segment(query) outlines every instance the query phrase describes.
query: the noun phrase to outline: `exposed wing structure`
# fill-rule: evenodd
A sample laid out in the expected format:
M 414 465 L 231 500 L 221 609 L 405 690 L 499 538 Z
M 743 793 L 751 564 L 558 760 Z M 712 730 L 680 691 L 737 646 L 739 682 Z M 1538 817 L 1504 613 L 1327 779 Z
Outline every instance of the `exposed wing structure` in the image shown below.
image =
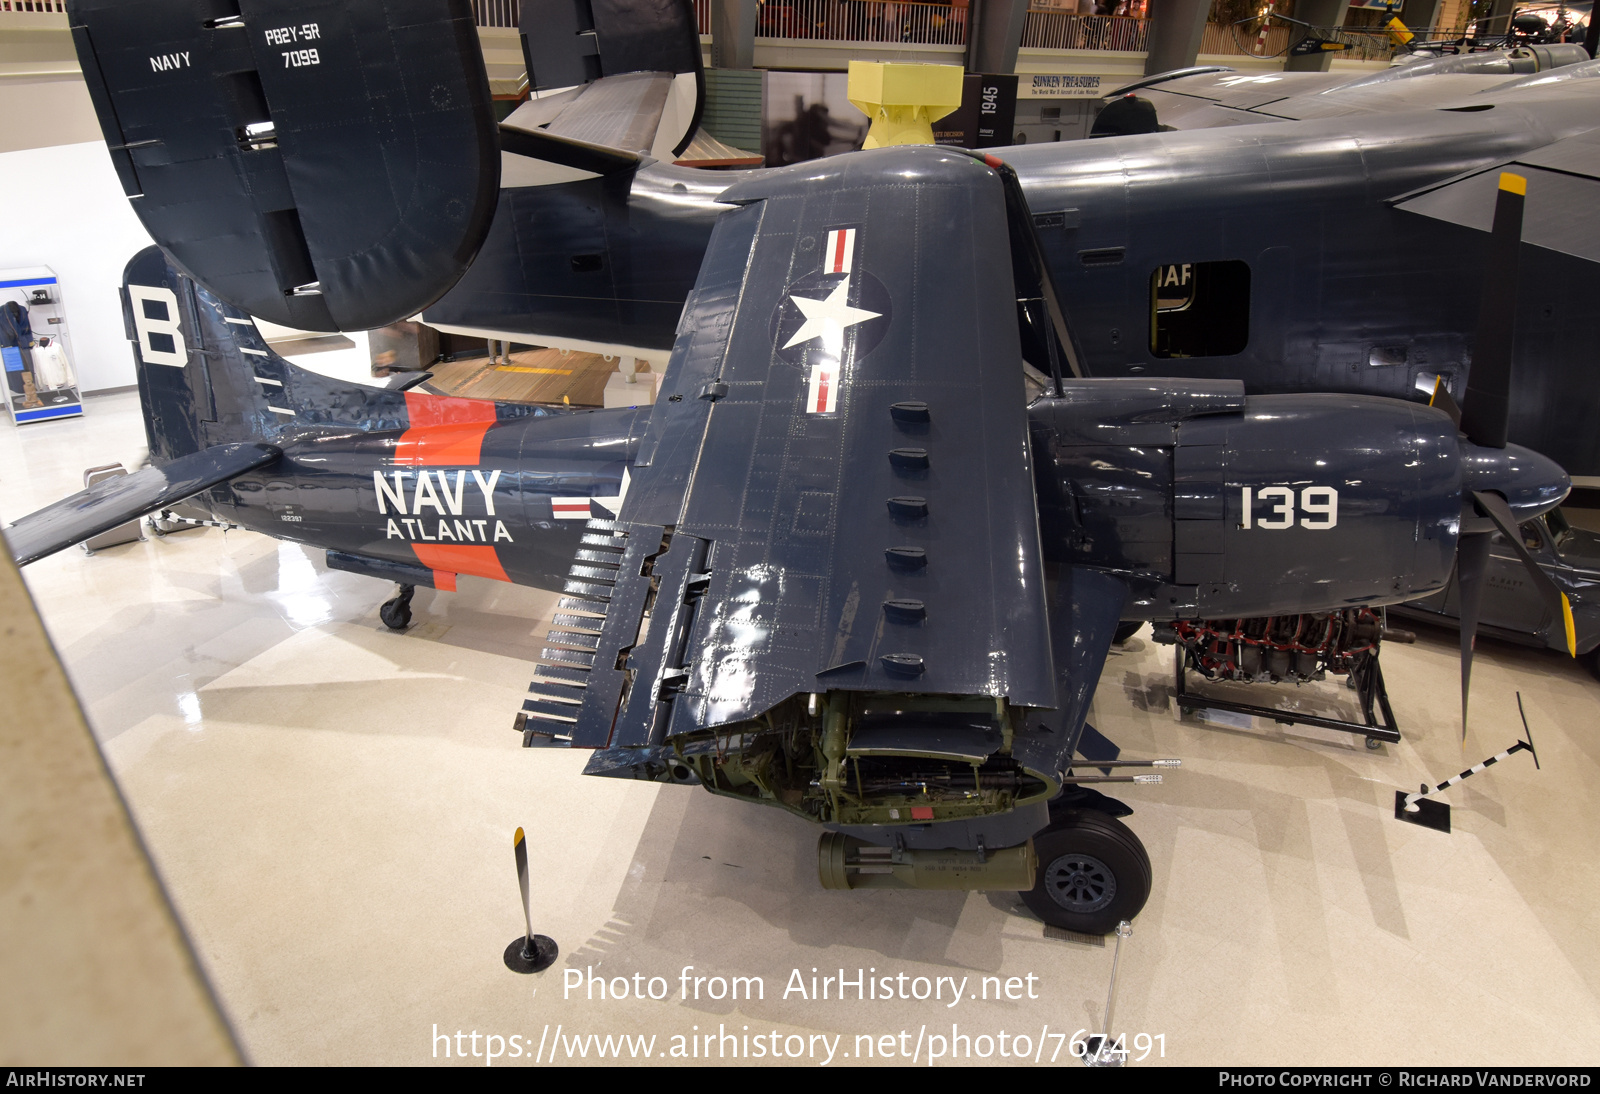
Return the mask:
M 244 472 L 278 460 L 281 450 L 271 445 L 249 442 L 221 445 L 181 457 L 161 467 L 151 467 L 126 476 L 107 479 L 32 514 L 5 529 L 4 536 L 17 564 L 25 565 L 143 515 L 177 503 Z
M 1004 193 L 999 176 L 979 160 L 943 149 L 901 147 L 775 172 L 730 189 L 697 284 L 684 312 L 670 366 L 618 520 L 596 523 L 568 587 L 567 609 L 525 710 L 529 735 L 603 750 L 590 769 L 645 764 L 641 757 L 706 730 L 756 729 L 785 701 L 827 705 L 888 695 L 969 711 L 946 729 L 985 756 L 1010 743 L 1010 708 L 1052 708 L 1058 701 L 1032 479 Z M 894 720 L 865 718 L 852 733 L 853 748 L 876 733 L 893 752 Z M 1107 644 L 1121 594 L 1103 614 Z

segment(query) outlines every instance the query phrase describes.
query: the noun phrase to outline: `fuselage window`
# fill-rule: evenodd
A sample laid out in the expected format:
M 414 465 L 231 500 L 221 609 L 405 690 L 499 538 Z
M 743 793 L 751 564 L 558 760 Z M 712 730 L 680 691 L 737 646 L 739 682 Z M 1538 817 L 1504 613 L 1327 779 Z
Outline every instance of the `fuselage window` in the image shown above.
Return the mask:
M 1168 264 L 1157 267 L 1151 277 L 1150 352 L 1158 358 L 1233 356 L 1247 348 L 1249 333 L 1250 269 L 1244 261 L 1219 261 L 1215 262 Z

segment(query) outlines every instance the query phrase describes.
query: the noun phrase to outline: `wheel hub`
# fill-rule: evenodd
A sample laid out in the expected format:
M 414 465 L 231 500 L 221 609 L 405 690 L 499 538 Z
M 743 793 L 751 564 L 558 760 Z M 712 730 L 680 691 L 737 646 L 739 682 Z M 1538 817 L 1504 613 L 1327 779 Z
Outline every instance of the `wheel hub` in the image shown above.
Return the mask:
M 1114 900 L 1116 893 L 1116 881 L 1114 873 L 1100 860 L 1088 854 L 1075 853 L 1057 857 L 1045 869 L 1044 888 L 1054 902 L 1063 908 L 1076 913 L 1091 913 L 1103 909 Z

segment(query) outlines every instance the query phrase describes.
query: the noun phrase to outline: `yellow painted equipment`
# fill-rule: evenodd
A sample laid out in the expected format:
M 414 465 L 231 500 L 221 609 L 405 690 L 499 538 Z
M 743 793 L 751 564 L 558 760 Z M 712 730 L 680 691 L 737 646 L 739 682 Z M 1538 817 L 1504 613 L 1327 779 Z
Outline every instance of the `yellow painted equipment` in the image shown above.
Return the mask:
M 964 71 L 960 66 L 850 61 L 847 94 L 850 102 L 869 116 L 872 123 L 863 148 L 913 144 L 935 144 L 931 124 L 958 109 L 962 99 Z

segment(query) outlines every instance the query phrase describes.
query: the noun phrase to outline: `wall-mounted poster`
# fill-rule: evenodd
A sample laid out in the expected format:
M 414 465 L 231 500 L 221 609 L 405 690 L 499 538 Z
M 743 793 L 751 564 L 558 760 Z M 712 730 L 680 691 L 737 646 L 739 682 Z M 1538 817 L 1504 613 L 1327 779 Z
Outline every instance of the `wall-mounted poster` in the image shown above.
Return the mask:
M 1011 145 L 1016 119 L 1018 79 L 1016 75 L 967 74 L 964 78 L 962 103 L 958 109 L 933 125 L 936 143 L 973 149 Z
M 859 149 L 865 139 L 870 123 L 866 115 L 848 101 L 848 77 L 846 73 L 788 72 L 767 72 L 764 97 L 762 149 L 767 167 L 782 166 Z
M 4 369 L 6 405 L 17 424 L 82 414 L 82 407 L 58 279 L 47 266 L 0 271 L 0 360 Z

